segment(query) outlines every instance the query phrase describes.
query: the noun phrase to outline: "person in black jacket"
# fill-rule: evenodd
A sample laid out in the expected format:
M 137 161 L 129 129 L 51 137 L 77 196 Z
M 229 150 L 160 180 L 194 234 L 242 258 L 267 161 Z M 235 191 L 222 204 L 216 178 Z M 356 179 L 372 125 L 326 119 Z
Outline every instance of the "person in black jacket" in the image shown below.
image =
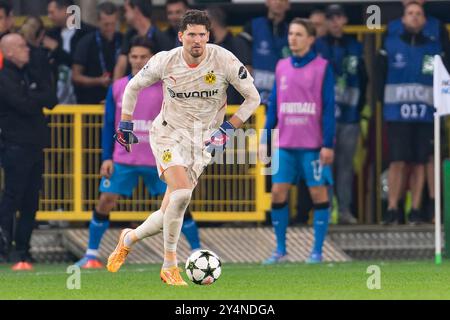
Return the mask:
M 0 124 L 2 147 L 2 164 L 4 171 L 4 181 L 5 185 L 0 203 L 0 242 L 2 246 L 0 250 L 0 261 L 5 261 L 11 248 L 12 239 L 15 238 L 16 251 L 9 257 L 12 262 L 19 262 L 12 268 L 19 269 L 31 269 L 30 241 L 39 201 L 39 193 L 41 186 L 44 161 L 43 150 L 50 143 L 50 134 L 45 117 L 42 111 L 43 107 L 52 108 L 57 104 L 56 95 L 54 90 L 48 81 L 43 81 L 38 72 L 28 66 L 30 59 L 30 50 L 25 40 L 20 34 L 12 33 L 3 37 L 0 43 L 0 48 L 4 56 L 4 66 L 0 73 Z M 20 210 L 20 218 L 17 223 L 15 233 L 13 229 L 14 215 Z

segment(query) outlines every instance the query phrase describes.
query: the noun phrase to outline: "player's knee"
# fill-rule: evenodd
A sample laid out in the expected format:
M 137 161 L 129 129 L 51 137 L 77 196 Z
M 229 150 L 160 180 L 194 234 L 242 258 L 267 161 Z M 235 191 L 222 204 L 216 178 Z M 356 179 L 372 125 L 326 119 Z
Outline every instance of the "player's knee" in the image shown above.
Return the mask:
M 107 217 L 110 215 L 110 211 L 112 210 L 110 206 L 102 205 L 101 206 L 100 204 L 96 206 L 95 211 L 96 212 L 100 215 Z
M 106 214 L 110 214 L 108 213 L 116 206 L 117 200 L 117 196 L 112 194 L 103 193 L 100 197 L 99 202 L 97 206 L 98 211 Z
M 170 195 L 170 204 L 176 206 L 178 210 L 182 212 L 184 214 L 185 211 L 188 206 L 192 196 L 192 190 L 190 189 L 180 189 L 173 191 Z
M 272 202 L 275 203 L 279 204 L 284 203 L 287 201 L 288 192 L 275 186 L 272 189 Z
M 315 188 L 311 188 L 310 191 L 311 199 L 313 203 L 314 204 L 318 204 L 322 203 L 329 202 L 329 200 L 328 191 L 326 187 L 319 187 Z

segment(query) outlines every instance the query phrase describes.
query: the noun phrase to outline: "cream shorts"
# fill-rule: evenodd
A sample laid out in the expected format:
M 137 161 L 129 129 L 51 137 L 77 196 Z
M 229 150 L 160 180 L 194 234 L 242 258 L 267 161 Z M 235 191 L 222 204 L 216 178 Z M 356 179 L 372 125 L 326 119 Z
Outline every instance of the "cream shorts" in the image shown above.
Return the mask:
M 164 123 L 159 115 L 153 123 L 150 133 L 150 144 L 155 157 L 160 178 L 164 181 L 163 173 L 169 168 L 175 166 L 180 166 L 185 167 L 189 178 L 194 187 L 197 185 L 199 178 L 212 159 L 211 154 L 205 150 L 203 137 L 209 134 L 205 132 L 197 133 L 198 137 L 194 137 L 192 131 L 180 129 L 175 129 L 165 122 Z

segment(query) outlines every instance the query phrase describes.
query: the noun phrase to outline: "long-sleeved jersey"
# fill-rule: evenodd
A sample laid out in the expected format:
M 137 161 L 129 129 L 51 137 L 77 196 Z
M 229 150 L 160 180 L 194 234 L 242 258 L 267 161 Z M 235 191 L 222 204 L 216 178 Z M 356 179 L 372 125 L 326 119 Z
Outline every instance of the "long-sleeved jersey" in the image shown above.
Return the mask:
M 171 127 L 190 130 L 194 126 L 201 126 L 203 130 L 209 130 L 221 124 L 218 117 L 226 106 L 227 102 L 226 90 L 231 83 L 241 94 L 246 99 L 235 115 L 244 122 L 252 115 L 260 103 L 259 95 L 253 83 L 253 78 L 242 63 L 229 51 L 216 45 L 208 44 L 206 48 L 206 57 L 198 66 L 189 66 L 183 57 L 183 46 L 167 51 L 161 52 L 152 57 L 147 64 L 129 83 L 125 92 L 122 106 L 124 114 L 133 115 L 137 94 L 140 90 L 160 80 L 163 82 L 164 101 L 161 113 L 162 119 L 168 123 Z

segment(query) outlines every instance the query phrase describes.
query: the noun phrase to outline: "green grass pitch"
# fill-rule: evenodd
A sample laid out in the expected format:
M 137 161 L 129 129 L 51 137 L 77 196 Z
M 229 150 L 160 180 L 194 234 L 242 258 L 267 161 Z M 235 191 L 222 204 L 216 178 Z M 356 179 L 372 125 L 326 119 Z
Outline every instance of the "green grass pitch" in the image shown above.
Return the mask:
M 259 300 L 342 299 L 450 299 L 450 262 L 446 261 L 438 267 L 431 262 L 358 262 L 325 264 L 321 265 L 289 264 L 270 266 L 243 264 L 224 264 L 221 278 L 211 286 L 198 286 L 190 283 L 189 287 L 170 287 L 162 283 L 159 277 L 159 265 L 126 265 L 116 274 L 109 273 L 105 270 L 89 271 L 81 271 L 81 289 L 69 290 L 67 286 L 68 278 L 72 275 L 67 273 L 67 265 L 36 265 L 34 271 L 17 273 L 10 271 L 9 266 L 0 266 L 0 300 L 25 299 L 54 299 L 61 300 L 71 299 L 167 300 Z M 371 265 L 380 266 L 381 278 L 381 289 L 369 290 L 367 286 L 368 279 L 372 275 L 367 273 L 367 268 Z

